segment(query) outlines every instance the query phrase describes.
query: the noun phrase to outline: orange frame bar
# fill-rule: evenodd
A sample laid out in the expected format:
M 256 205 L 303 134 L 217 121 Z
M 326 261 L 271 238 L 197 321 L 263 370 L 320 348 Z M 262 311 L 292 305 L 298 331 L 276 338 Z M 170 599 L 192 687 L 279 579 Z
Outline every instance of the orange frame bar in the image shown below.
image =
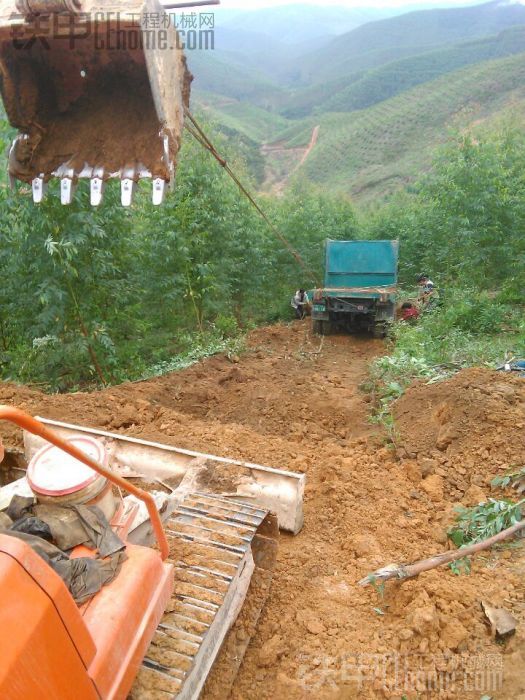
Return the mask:
M 164 561 L 169 556 L 169 546 L 163 526 L 153 498 L 149 493 L 140 489 L 93 460 L 82 451 L 59 436 L 36 419 L 23 411 L 14 407 L 0 405 L 0 420 L 5 420 L 11 422 L 51 443 L 85 464 L 123 490 L 133 495 L 145 503 L 148 511 L 160 550 L 161 557 Z

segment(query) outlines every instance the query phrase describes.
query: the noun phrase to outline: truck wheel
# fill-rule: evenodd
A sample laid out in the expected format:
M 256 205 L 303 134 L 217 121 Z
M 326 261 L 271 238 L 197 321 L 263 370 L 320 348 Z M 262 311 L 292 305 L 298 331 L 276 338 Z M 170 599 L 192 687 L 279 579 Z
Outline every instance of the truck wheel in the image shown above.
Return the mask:
M 378 339 L 382 339 L 386 337 L 387 335 L 387 329 L 386 325 L 382 324 L 375 324 L 373 327 L 372 332 L 373 338 Z
M 331 334 L 332 330 L 332 325 L 330 321 L 318 320 L 313 320 L 313 332 L 318 335 L 325 336 Z

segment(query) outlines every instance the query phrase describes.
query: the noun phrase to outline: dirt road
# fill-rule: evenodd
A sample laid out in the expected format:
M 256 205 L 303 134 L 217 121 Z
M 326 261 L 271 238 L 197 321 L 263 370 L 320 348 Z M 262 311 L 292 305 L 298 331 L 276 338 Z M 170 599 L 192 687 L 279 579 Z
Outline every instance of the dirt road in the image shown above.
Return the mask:
M 320 126 L 318 125 L 313 129 L 310 141 L 307 146 L 292 147 L 288 147 L 284 142 L 280 141 L 270 144 L 262 144 L 260 151 L 266 162 L 265 173 L 265 180 L 263 184 L 263 190 L 270 190 L 277 194 L 282 194 L 291 177 L 306 161 L 317 144 L 319 136 Z
M 476 698 L 486 694 L 502 699 L 525 698 L 525 680 L 521 676 L 525 663 L 524 548 L 505 549 L 476 559 L 471 576 L 456 577 L 449 569 L 435 570 L 402 585 L 388 583 L 384 596 L 371 588 L 359 588 L 355 583 L 372 570 L 389 563 L 415 560 L 446 548 L 446 527 L 452 521 L 454 504 L 472 505 L 491 495 L 489 484 L 492 477 L 525 460 L 525 381 L 482 370 L 469 370 L 440 385 L 415 385 L 395 406 L 398 432 L 395 446 L 388 445 L 379 428 L 370 424 L 368 397 L 358 388 L 366 378 L 368 361 L 385 350 L 381 341 L 340 336 L 325 338 L 323 344 L 311 336 L 306 323 L 260 329 L 250 335 L 248 351 L 237 358 L 214 357 L 182 372 L 145 382 L 125 385 L 90 394 L 50 396 L 22 387 L 0 384 L 0 400 L 49 417 L 73 421 L 185 447 L 307 473 L 304 531 L 297 537 L 282 535 L 277 570 L 269 599 L 234 686 L 233 700 L 356 698 Z M 482 617 L 481 600 L 505 607 L 520 621 L 517 635 L 503 645 L 494 643 Z M 0 429 L 9 447 L 20 443 L 16 431 Z M 446 686 L 441 693 L 424 691 L 433 681 Z M 499 663 L 505 668 L 503 689 L 490 686 L 500 682 Z M 491 663 L 493 675 L 482 675 Z

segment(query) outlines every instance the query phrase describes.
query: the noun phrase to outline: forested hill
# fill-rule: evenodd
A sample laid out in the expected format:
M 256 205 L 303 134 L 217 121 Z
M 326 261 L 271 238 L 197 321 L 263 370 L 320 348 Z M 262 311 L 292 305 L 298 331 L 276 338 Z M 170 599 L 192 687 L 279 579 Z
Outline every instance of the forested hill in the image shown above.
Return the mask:
M 426 315 L 416 327 L 395 326 L 396 356 L 386 363 L 390 399 L 400 390 L 399 378 L 434 376 L 434 368 L 482 363 L 500 364 L 507 351 L 525 355 L 523 292 L 525 284 L 525 51 L 522 25 L 501 28 L 507 5 L 491 3 L 497 22 L 485 37 L 472 36 L 348 75 L 304 87 L 246 63 L 241 72 L 227 55 L 199 56 L 215 92 L 202 91 L 202 73 L 197 72 L 194 111 L 221 153 L 256 195 L 274 228 L 261 219 L 220 165 L 185 131 L 175 187 L 162 207 L 151 207 L 151 183 L 141 182 L 132 208 L 122 209 L 118 183 L 109 183 L 101 207 L 90 207 L 87 182 L 80 182 L 72 206 L 60 205 L 58 182 L 51 182 L 46 200 L 35 208 L 27 185 L 8 191 L 5 155 L 0 162 L 0 374 L 3 379 L 31 383 L 50 391 L 75 390 L 147 377 L 183 367 L 208 354 L 223 351 L 233 358 L 242 350 L 245 330 L 257 324 L 291 319 L 290 296 L 298 287 L 314 288 L 323 277 L 324 239 L 400 239 L 400 280 L 411 295 L 416 274 L 427 270 L 444 291 L 440 313 Z M 0 144 L 5 154 L 14 131 L 0 119 Z M 276 228 L 303 261 L 291 255 Z M 222 82 L 212 79 L 220 61 Z
M 410 182 L 427 163 L 431 148 L 445 139 L 449 129 L 467 129 L 482 122 L 490 123 L 509 118 L 520 124 L 523 117 L 522 57 L 525 52 L 525 6 L 518 2 L 497 1 L 465 7 L 427 9 L 366 21 L 346 32 L 342 19 L 339 36 L 326 35 L 326 26 L 306 42 L 290 35 L 264 36 L 265 22 L 260 23 L 257 38 L 242 32 L 255 29 L 249 12 L 236 16 L 236 32 L 221 44 L 221 33 L 230 29 L 218 27 L 217 51 L 192 54 L 189 60 L 195 74 L 194 107 L 204 111 L 229 138 L 244 142 L 245 156 L 261 190 L 283 192 L 293 178 L 304 177 L 320 187 L 335 187 L 358 200 L 385 195 Z M 315 126 L 321 126 L 314 148 L 309 148 Z M 334 161 L 330 150 L 336 141 L 341 145 Z M 416 138 L 407 138 L 411 116 Z M 359 20 L 355 15 L 347 22 Z
M 459 43 L 471 38 L 491 35 L 513 26 L 525 24 L 525 6 L 518 3 L 495 1 L 473 7 L 441 9 L 413 12 L 404 15 L 367 24 L 335 39 L 326 46 L 302 59 L 304 77 L 310 82 L 317 82 L 324 79 L 375 67 L 379 64 L 395 58 L 397 53 L 401 57 L 442 46 Z

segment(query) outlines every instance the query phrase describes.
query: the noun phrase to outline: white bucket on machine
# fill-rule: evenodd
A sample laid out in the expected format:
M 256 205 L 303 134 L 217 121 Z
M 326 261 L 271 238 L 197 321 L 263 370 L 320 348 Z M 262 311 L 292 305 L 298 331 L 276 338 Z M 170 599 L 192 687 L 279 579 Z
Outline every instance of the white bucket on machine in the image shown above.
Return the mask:
M 113 495 L 111 482 L 86 465 L 54 445 L 47 444 L 32 457 L 27 469 L 27 480 L 38 502 L 43 504 L 66 505 L 94 505 L 100 508 L 109 522 L 113 517 L 117 507 L 117 502 Z M 107 467 L 108 458 L 104 447 L 97 439 L 89 436 L 75 435 L 66 440 L 102 466 Z

